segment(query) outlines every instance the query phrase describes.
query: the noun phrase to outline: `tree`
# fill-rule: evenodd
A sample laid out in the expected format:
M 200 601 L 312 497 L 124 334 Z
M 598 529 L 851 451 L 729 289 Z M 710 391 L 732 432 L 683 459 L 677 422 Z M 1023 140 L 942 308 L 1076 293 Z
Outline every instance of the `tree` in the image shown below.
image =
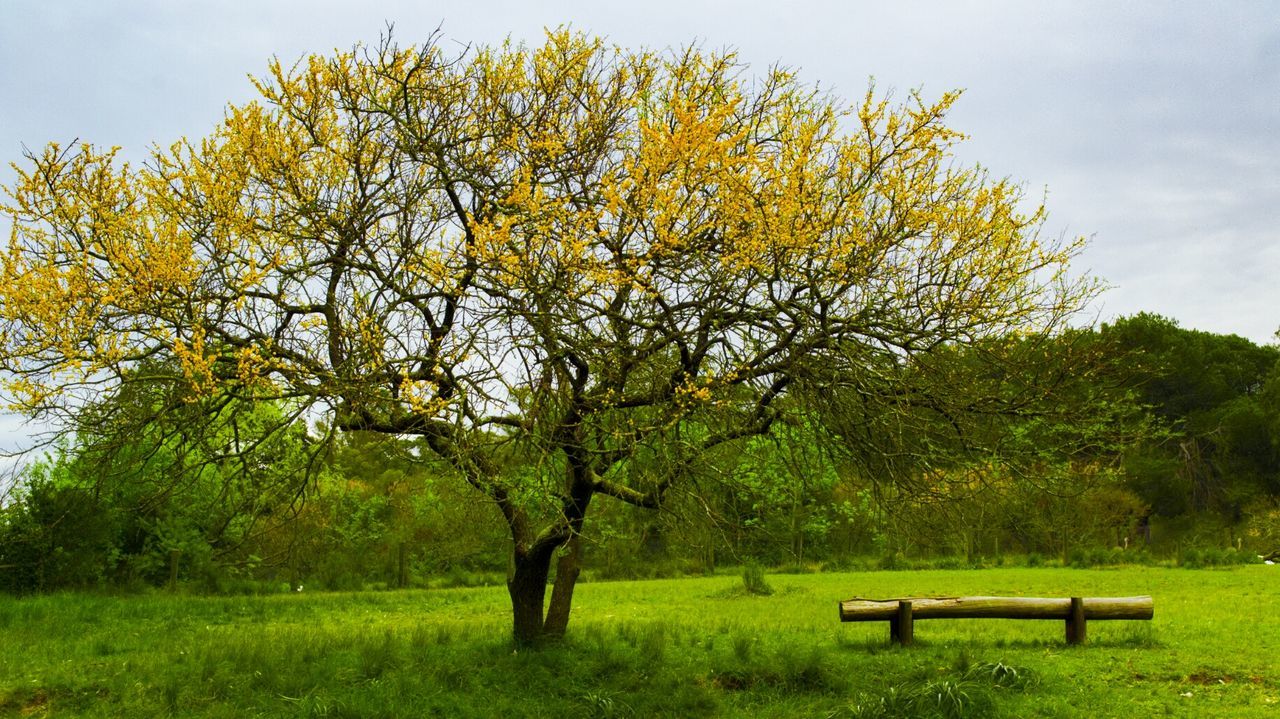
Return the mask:
M 814 411 L 825 431 L 835 436 L 832 453 L 844 466 L 842 473 L 877 498 L 884 511 L 886 539 L 897 552 L 914 547 L 950 547 L 973 560 L 984 545 L 998 551 L 998 538 L 991 532 L 1001 525 L 1011 526 L 1025 549 L 1033 549 L 1030 529 L 1052 515 L 1051 525 L 1062 541 L 1088 532 L 1075 507 L 1109 490 L 1123 452 L 1154 435 L 1150 420 L 1120 369 L 1131 359 L 1090 329 L 1070 329 L 1053 333 L 1018 333 L 944 345 L 903 362 L 892 358 L 860 369 L 837 357 L 815 391 L 795 393 Z
M 308 447 L 297 424 L 276 403 L 231 401 L 220 395 L 200 398 L 145 377 L 164 368 L 143 363 L 117 391 L 80 410 L 80 429 L 46 458 L 24 467 L 15 501 L 0 514 L 0 526 L 8 516 L 8 550 L 0 547 L 0 587 L 22 584 L 24 573 L 35 583 L 14 589 L 43 589 L 99 583 L 174 582 L 180 577 L 211 582 L 228 570 L 249 569 L 259 562 L 251 553 L 262 537 L 292 518 L 308 467 L 323 448 Z M 3 575 L 12 570 L 18 582 L 6 582 Z
M 447 54 L 437 37 L 410 49 L 391 42 L 286 66 L 273 61 L 255 102 L 233 107 L 210 137 L 155 149 L 140 168 L 119 162 L 115 150 L 54 145 L 29 156 L 10 192 L 14 234 L 2 267 L 3 368 L 13 403 L 30 413 L 71 423 L 85 395 L 117 389 L 139 361 L 162 356 L 182 369 L 167 378 L 201 395 L 289 401 L 333 428 L 418 437 L 501 510 L 513 541 L 509 585 L 516 641 L 526 644 L 566 630 L 588 508 L 598 496 L 656 509 L 700 453 L 767 431 L 788 406 L 778 400 L 838 356 L 841 366 L 866 370 L 909 362 L 941 346 L 1026 330 L 1052 332 L 1092 294 L 1093 284 L 1064 274 L 1081 243 L 1040 237 L 1043 208 L 1025 210 L 1019 186 L 954 163 L 949 152 L 962 135 L 943 124 L 955 93 L 930 103 L 914 92 L 899 106 L 874 94 L 850 106 L 775 68 L 753 79 L 733 53 L 629 51 L 559 29 L 537 49 L 511 43 Z M 518 469 L 514 458 L 535 459 L 535 469 Z M 545 587 L 559 553 L 549 605 Z
M 68 480 L 68 469 L 65 463 L 35 462 L 25 468 L 25 480 L 11 502 L 0 508 L 0 591 L 20 593 L 97 585 L 113 567 L 118 551 L 120 526 L 125 518 L 118 511 L 105 510 L 89 490 Z
M 1116 347 L 1117 352 L 1128 356 L 1123 380 L 1131 384 L 1167 431 L 1154 441 L 1133 449 L 1128 459 L 1130 482 L 1159 515 L 1168 517 L 1213 510 L 1233 524 L 1239 522 L 1246 506 L 1255 499 L 1280 494 L 1280 435 L 1276 431 L 1277 403 L 1273 385 L 1280 362 L 1280 350 L 1273 346 L 1260 346 L 1236 335 L 1221 335 L 1181 328 L 1172 320 L 1145 313 L 1118 320 L 1099 333 Z

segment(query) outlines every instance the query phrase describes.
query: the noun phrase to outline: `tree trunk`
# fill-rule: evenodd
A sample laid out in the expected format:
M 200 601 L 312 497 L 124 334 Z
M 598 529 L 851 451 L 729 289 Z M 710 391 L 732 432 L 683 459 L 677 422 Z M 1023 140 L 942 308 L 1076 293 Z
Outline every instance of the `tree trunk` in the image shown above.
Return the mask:
M 512 570 L 508 582 L 508 590 L 512 601 L 515 643 L 519 646 L 533 646 L 549 635 L 558 636 L 564 633 L 568 621 L 574 585 L 580 571 L 581 549 L 580 535 L 586 510 L 593 492 L 590 469 L 580 462 L 575 462 L 573 454 L 566 450 L 570 460 L 567 479 L 568 493 L 563 507 L 564 517 L 563 524 L 553 525 L 534 537 L 529 529 L 526 516 L 518 510 L 507 512 L 514 545 Z M 544 605 L 551 560 L 559 548 L 567 543 L 569 549 L 559 562 L 550 611 L 544 617 Z
M 559 558 L 553 590 L 544 625 L 544 631 L 547 636 L 564 636 L 569 618 L 574 589 L 581 570 L 582 546 L 580 535 L 575 533 L 567 544 L 567 551 Z
M 547 580 L 550 566 L 551 552 L 528 553 L 517 551 L 514 556 L 514 566 L 512 574 L 508 581 L 508 588 L 512 603 L 514 626 L 514 640 L 518 646 L 535 646 L 543 636 L 544 628 L 543 612 Z
M 178 577 L 179 561 L 182 552 L 178 549 L 171 549 L 169 552 L 169 579 L 168 586 L 170 591 L 176 591 L 176 586 Z
M 405 541 L 401 541 L 398 545 L 397 550 L 397 566 L 396 581 L 397 587 L 402 589 L 408 587 L 407 556 L 407 549 Z

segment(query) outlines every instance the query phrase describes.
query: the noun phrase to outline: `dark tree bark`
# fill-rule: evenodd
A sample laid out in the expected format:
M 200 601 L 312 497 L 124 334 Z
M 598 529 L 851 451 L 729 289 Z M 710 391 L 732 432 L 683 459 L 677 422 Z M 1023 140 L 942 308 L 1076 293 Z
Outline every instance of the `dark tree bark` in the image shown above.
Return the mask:
M 514 568 L 507 583 L 513 609 L 514 639 L 518 646 L 534 646 L 542 639 L 544 631 L 544 603 L 552 550 L 540 548 L 536 551 L 516 551 L 514 555 Z
M 400 541 L 397 546 L 397 562 L 396 583 L 398 588 L 404 588 L 408 586 L 407 547 L 405 541 Z
M 581 534 L 575 533 L 567 544 L 567 550 L 558 560 L 554 586 L 544 625 L 546 636 L 562 637 L 567 629 L 574 590 L 581 570 L 582 552 Z
M 571 449 L 565 451 L 570 459 L 566 480 L 566 490 L 561 506 L 562 518 L 533 538 L 523 511 L 513 510 L 506 512 L 514 541 L 513 565 L 508 587 L 513 606 L 515 643 L 521 646 L 536 645 L 545 638 L 563 636 L 568 624 L 574 589 L 581 570 L 583 521 L 593 493 L 592 472 L 586 464 L 577 460 L 579 455 Z M 546 592 L 552 559 L 558 550 L 567 545 L 567 550 L 557 562 L 555 581 L 550 604 L 544 615 Z

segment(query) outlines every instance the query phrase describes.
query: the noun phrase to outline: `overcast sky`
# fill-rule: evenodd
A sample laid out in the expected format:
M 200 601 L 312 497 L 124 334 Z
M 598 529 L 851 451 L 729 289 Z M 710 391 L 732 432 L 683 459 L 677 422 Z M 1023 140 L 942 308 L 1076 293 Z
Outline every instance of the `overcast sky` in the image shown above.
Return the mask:
M 1023 182 L 1033 197 L 1048 192 L 1048 233 L 1091 236 L 1092 243 L 1077 265 L 1112 285 L 1095 311 L 1102 320 L 1143 311 L 1159 312 L 1189 327 L 1274 342 L 1280 312 L 1280 2 L 734 2 L 646 0 L 577 2 L 257 0 L 253 2 L 0 0 L 0 158 L 0 183 L 13 179 L 7 162 L 50 141 L 80 140 L 124 147 L 129 158 L 140 159 L 149 145 L 208 134 L 229 102 L 244 102 L 254 95 L 246 75 L 261 73 L 273 54 L 285 60 L 376 41 L 389 21 L 403 45 L 422 40 L 438 27 L 452 42 L 489 44 L 508 36 L 538 42 L 544 27 L 568 24 L 621 45 L 736 47 L 744 60 L 761 69 L 775 61 L 799 70 L 803 78 L 851 98 L 861 96 L 872 76 L 881 90 L 921 88 L 930 98 L 955 87 L 965 90 L 950 123 L 971 136 L 958 155 Z

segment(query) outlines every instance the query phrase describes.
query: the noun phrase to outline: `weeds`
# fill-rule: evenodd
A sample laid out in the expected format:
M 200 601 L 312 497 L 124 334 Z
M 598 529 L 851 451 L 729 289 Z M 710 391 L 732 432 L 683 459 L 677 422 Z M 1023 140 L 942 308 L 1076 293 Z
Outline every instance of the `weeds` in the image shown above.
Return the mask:
M 847 715 L 850 719 L 891 719 L 901 717 L 917 717 L 921 719 L 976 719 L 993 715 L 997 704 L 997 698 L 1001 692 L 1023 691 L 1034 685 L 1034 674 L 1028 669 L 1001 662 L 971 665 L 957 676 L 934 679 L 919 679 L 895 685 L 879 696 L 865 697 L 849 708 Z M 966 666 L 968 660 L 967 655 L 962 654 L 959 663 Z
M 742 576 L 742 587 L 748 595 L 765 596 L 772 595 L 774 591 L 765 578 L 764 570 L 760 565 L 753 562 L 749 562 L 744 566 Z
M 580 702 L 584 711 L 581 715 L 595 719 L 611 719 L 636 716 L 629 705 L 607 691 L 587 691 L 582 696 Z
M 735 692 L 764 689 L 796 694 L 834 692 L 844 688 L 845 684 L 832 670 L 826 653 L 816 648 L 785 645 L 767 653 L 753 651 L 755 641 L 743 641 L 734 636 L 734 659 L 729 665 L 713 670 L 710 677 L 712 684 L 721 689 Z
M 1000 662 L 979 664 L 969 668 L 965 674 L 966 678 L 983 682 L 997 688 L 1022 690 L 1035 685 L 1036 681 L 1036 675 L 1027 668 Z

